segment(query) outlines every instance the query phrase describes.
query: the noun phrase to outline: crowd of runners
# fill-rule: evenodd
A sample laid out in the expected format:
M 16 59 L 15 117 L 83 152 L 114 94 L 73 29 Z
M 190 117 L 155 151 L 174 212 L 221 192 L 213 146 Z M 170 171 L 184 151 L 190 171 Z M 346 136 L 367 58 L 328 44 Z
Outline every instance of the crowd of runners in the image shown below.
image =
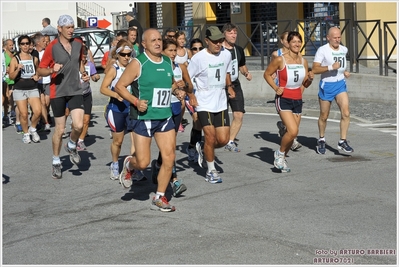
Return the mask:
M 204 179 L 213 185 L 223 181 L 215 165 L 215 149 L 223 148 L 233 153 L 241 152 L 236 139 L 242 126 L 245 112 L 244 90 L 241 86 L 240 79 L 252 80 L 252 75 L 246 64 L 244 49 L 237 44 L 237 26 L 228 22 L 220 29 L 216 26 L 207 26 L 204 40 L 194 38 L 188 44 L 186 33 L 172 28 L 162 31 L 152 28 L 144 30 L 133 18 L 128 18 L 130 29 L 116 35 L 109 52 L 104 57 L 102 63 L 104 74 L 100 91 L 108 100 L 103 116 L 111 130 L 109 179 L 118 180 L 124 188 L 130 188 L 134 182 L 146 180 L 143 170 L 151 165 L 151 181 L 157 185 L 157 190 L 150 195 L 151 209 L 166 211 L 176 210 L 164 195 L 169 185 L 173 188 L 173 197 L 178 197 L 188 189 L 176 173 L 176 135 L 185 130 L 188 121 L 184 117 L 186 109 L 192 118 L 189 144 L 185 149 L 189 161 L 196 162 L 202 167 L 207 169 Z M 52 178 L 62 179 L 61 148 L 65 150 L 73 164 L 79 166 L 81 159 L 78 151 L 87 150 L 84 140 L 88 132 L 93 102 L 90 82 L 98 82 L 100 78 L 84 38 L 73 37 L 75 22 L 70 15 L 61 15 L 57 22 L 57 28 L 52 27 L 48 18 L 43 19 L 43 31 L 30 36 L 21 35 L 15 44 L 11 39 L 3 40 L 2 66 L 3 84 L 3 127 L 14 125 L 16 134 L 21 134 L 22 143 L 41 143 L 39 131 L 52 132 Z M 327 35 L 328 42 L 317 50 L 312 66 L 302 57 L 300 50 L 303 44 L 302 36 L 297 31 L 286 31 L 280 35 L 281 48 L 274 53 L 271 61 L 264 73 L 264 79 L 275 92 L 275 106 L 281 120 L 277 123 L 281 144 L 274 152 L 274 166 L 283 172 L 290 172 L 286 158 L 290 150 L 297 150 L 302 146 L 297 140 L 302 110 L 302 96 L 307 87 L 311 84 L 316 74 L 320 74 L 319 91 L 320 114 L 317 153 L 326 154 L 325 135 L 327 121 L 332 101 L 336 101 L 341 112 L 340 135 L 337 148 L 349 154 L 354 151 L 346 139 L 350 121 L 349 102 L 345 80 L 351 75 L 346 70 L 347 48 L 341 44 L 341 30 L 332 26 Z M 121 164 L 118 160 L 122 146 L 130 142 L 130 153 Z M 159 150 L 157 157 L 152 159 L 150 146 L 154 137 Z M 72 125 L 65 125 L 69 116 Z M 125 141 L 125 134 L 131 139 Z

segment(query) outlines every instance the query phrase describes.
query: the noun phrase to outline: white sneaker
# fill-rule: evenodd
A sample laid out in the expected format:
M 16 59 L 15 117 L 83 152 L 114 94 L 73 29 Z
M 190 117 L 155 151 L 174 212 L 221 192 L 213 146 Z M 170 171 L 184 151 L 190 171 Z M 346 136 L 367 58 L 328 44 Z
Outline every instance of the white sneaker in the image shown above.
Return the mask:
M 293 151 L 295 151 L 303 146 L 302 145 L 302 144 L 299 143 L 296 138 L 293 140 L 293 143 L 290 149 Z
M 198 142 L 196 144 L 196 150 L 198 154 L 198 158 L 197 161 L 200 167 L 203 167 L 202 162 L 203 164 L 203 155 L 202 151 L 201 144 L 202 143 Z
M 284 165 L 285 159 L 284 155 L 280 155 L 279 151 L 277 149 L 274 154 L 274 165 L 276 168 L 280 170 L 284 169 Z
M 210 171 L 206 173 L 205 180 L 206 181 L 213 184 L 220 183 L 222 183 L 222 179 L 219 175 L 219 172 L 215 170 L 210 170 Z
M 117 164 L 111 163 L 110 168 L 110 179 L 113 180 L 118 180 L 119 178 L 119 165 Z
M 32 141 L 35 143 L 41 142 L 40 141 L 40 137 L 37 132 L 38 131 L 32 131 L 29 129 L 28 131 L 31 136 Z
M 45 123 L 45 131 L 49 131 L 47 132 L 51 131 L 51 125 L 47 123 L 46 125 Z
M 31 143 L 31 138 L 29 133 L 25 133 L 27 134 L 24 134 L 22 139 L 23 143 L 27 144 Z
M 283 169 L 281 169 L 281 172 L 286 173 L 286 172 L 290 172 L 292 170 L 288 167 L 287 162 L 288 161 L 284 160 L 283 165 Z

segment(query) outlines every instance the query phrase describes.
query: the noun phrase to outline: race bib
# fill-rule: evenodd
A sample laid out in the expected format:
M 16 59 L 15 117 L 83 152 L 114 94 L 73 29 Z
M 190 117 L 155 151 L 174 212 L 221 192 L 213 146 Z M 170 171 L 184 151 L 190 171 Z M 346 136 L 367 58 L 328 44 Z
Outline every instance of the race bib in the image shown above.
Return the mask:
M 21 60 L 20 63 L 23 64 L 23 68 L 21 70 L 21 78 L 25 79 L 29 79 L 33 76 L 35 75 L 35 69 L 34 65 L 33 60 Z
M 332 56 L 334 62 L 339 62 L 340 64 L 340 66 L 338 70 L 337 68 L 338 75 L 341 74 L 343 74 L 346 69 L 346 58 L 344 53 L 340 53 L 334 52 L 333 51 Z
M 216 64 L 209 64 L 208 71 L 208 89 L 222 89 L 225 85 L 226 79 L 226 75 L 224 65 L 224 63 L 220 63 Z
M 238 68 L 238 63 L 237 59 L 233 59 L 235 60 L 232 60 L 232 66 L 231 77 L 231 81 L 233 81 L 237 80 L 239 75 Z
M 152 102 L 152 107 L 161 108 L 169 108 L 171 103 L 171 88 L 154 88 Z
M 294 88 L 299 87 L 302 83 L 304 77 L 305 71 L 304 66 L 302 65 L 286 65 L 287 71 L 287 82 L 286 87 L 289 88 Z

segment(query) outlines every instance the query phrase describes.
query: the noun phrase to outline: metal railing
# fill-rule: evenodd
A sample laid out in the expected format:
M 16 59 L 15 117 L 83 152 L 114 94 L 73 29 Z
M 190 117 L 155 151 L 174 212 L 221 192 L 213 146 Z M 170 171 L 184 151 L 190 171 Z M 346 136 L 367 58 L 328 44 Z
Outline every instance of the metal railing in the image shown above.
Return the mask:
M 359 34 L 354 34 L 355 42 L 355 47 L 354 45 L 355 51 L 356 71 L 358 74 L 359 70 L 359 61 L 364 60 L 369 61 L 373 61 L 378 60 L 379 64 L 379 75 L 383 75 L 383 71 L 382 48 L 382 42 L 381 33 L 380 20 L 363 20 L 359 21 L 354 21 L 354 26 L 357 30 Z M 362 53 L 365 52 L 367 45 L 373 51 L 375 58 L 370 58 Z M 369 24 L 374 22 L 374 26 L 367 36 L 365 29 L 368 25 L 360 26 L 364 24 Z M 376 44 L 371 42 L 371 39 L 376 30 L 378 41 L 378 45 L 377 49 L 375 48 Z M 359 49 L 359 35 L 364 38 L 364 42 L 363 46 Z M 364 58 L 360 57 L 364 56 Z
M 342 34 L 346 39 L 346 44 L 344 44 L 348 49 L 348 59 L 350 63 L 350 72 L 360 73 L 359 63 L 362 61 L 368 63 L 374 61 L 378 61 L 379 75 L 383 75 L 388 76 L 388 69 L 393 69 L 396 73 L 396 69 L 388 64 L 398 62 L 392 58 L 393 54 L 396 49 L 396 38 L 395 31 L 390 28 L 395 22 L 388 22 L 384 23 L 384 38 L 382 38 L 381 20 L 364 20 L 354 21 L 350 19 L 334 20 L 325 21 L 319 18 L 305 20 L 277 21 L 237 23 L 239 34 L 239 38 L 244 38 L 248 42 L 242 47 L 247 49 L 252 52 L 250 56 L 260 56 L 261 64 L 261 68 L 265 69 L 265 56 L 269 64 L 272 52 L 278 48 L 279 41 L 270 40 L 277 36 L 277 31 L 280 33 L 286 30 L 292 30 L 303 31 L 305 39 L 303 49 L 305 49 L 305 55 L 310 56 L 322 45 L 328 41 L 325 38 L 330 27 L 335 26 L 339 26 Z M 243 28 L 248 25 L 255 25 L 248 35 L 247 30 Z M 254 34 L 259 34 L 258 42 L 254 42 Z M 393 39 L 393 45 L 389 45 L 388 38 Z M 366 33 L 365 29 L 370 27 L 371 23 L 373 28 Z M 313 23 L 313 27 L 306 27 L 306 24 Z M 284 26 L 284 29 L 278 29 L 277 25 Z M 223 24 L 211 24 L 220 27 Z M 365 55 L 372 50 L 372 55 Z M 314 39 L 317 31 L 318 38 Z M 354 71 L 353 65 L 357 66 Z M 204 29 L 198 30 L 202 33 Z M 385 66 L 385 73 L 382 71 Z M 211 26 L 210 24 L 203 27 Z M 383 55 L 383 47 L 385 48 Z
M 393 21 L 394 22 L 384 22 L 384 60 L 385 76 L 388 76 L 388 70 L 391 69 L 396 73 L 397 69 L 390 66 L 389 64 L 392 63 L 397 64 L 397 59 L 395 60 L 391 60 L 393 53 L 397 46 L 397 38 L 395 34 L 397 29 L 393 31 L 390 27 L 394 25 L 397 26 L 397 22 Z M 388 48 L 388 44 L 389 38 L 390 36 L 394 43 L 392 47 Z
M 94 2 L 76 2 L 76 6 L 77 14 L 79 17 L 98 16 L 106 16 L 105 8 Z

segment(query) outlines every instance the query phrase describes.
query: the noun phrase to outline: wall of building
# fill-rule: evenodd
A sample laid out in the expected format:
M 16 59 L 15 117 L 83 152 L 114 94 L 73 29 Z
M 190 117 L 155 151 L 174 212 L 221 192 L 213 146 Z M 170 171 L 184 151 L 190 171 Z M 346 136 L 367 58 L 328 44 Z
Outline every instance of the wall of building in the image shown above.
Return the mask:
M 58 1 L 37 2 L 39 1 L 13 2 L 9 2 L 1 2 L 1 8 L 2 12 L 1 17 L 1 21 L 3 37 L 5 33 L 10 32 L 12 33 L 17 32 L 33 32 L 44 29 L 43 28 L 41 23 L 43 18 L 48 17 L 50 20 L 52 26 L 56 27 L 59 16 L 65 14 L 71 15 L 75 20 L 75 25 L 77 22 L 77 17 L 76 2 Z M 105 14 L 110 16 L 112 12 L 116 12 L 131 11 L 132 9 L 128 4 L 134 2 L 118 1 L 96 1 L 95 3 L 105 8 Z
M 397 3 L 395 2 L 387 3 L 389 2 L 365 2 L 363 3 L 356 3 L 357 9 L 357 21 L 366 20 L 380 20 L 381 24 L 380 26 L 382 31 L 380 37 L 383 41 L 384 22 L 397 22 Z M 361 23 L 359 24 L 366 33 L 367 38 L 375 26 L 375 22 L 370 22 L 368 23 Z M 373 46 L 378 51 L 379 46 L 378 45 L 379 39 L 376 29 L 370 39 Z M 372 49 L 368 44 L 365 49 L 364 58 L 376 58 Z M 359 41 L 360 47 L 357 49 L 361 49 L 366 40 L 363 35 L 359 35 Z M 394 44 L 394 40 L 390 38 L 388 41 L 388 47 L 392 47 Z M 394 25 L 393 31 L 396 33 L 398 28 Z M 384 47 L 382 47 L 382 53 L 384 53 Z M 394 54 L 398 54 L 396 48 Z
M 4 33 L 8 31 L 19 31 L 32 32 L 43 29 L 42 24 L 42 19 L 46 17 L 50 19 L 52 26 L 57 27 L 57 21 L 60 15 L 67 14 L 71 15 L 76 20 L 76 2 L 48 2 L 44 4 L 37 2 L 2 2 L 2 14 L 1 18 L 2 22 L 2 32 Z

